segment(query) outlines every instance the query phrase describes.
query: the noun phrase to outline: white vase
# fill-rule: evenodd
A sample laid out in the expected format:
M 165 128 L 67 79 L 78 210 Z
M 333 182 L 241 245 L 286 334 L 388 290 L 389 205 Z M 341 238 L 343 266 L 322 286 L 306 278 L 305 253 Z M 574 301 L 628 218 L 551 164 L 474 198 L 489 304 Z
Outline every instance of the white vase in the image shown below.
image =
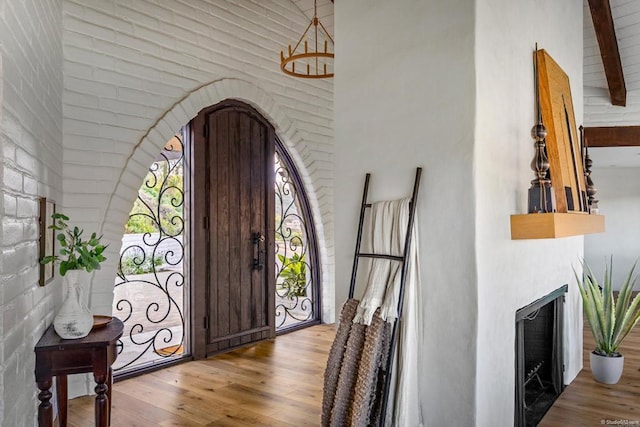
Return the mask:
M 622 375 L 624 363 L 624 358 L 622 355 L 615 357 L 602 356 L 591 351 L 590 356 L 590 365 L 593 376 L 596 381 L 606 384 L 616 384 Z
M 65 280 L 67 292 L 66 297 L 55 318 L 53 323 L 55 332 L 63 339 L 78 339 L 87 336 L 93 326 L 93 317 L 90 311 L 83 302 L 81 293 L 82 287 L 88 284 L 79 284 L 79 276 L 80 270 L 68 270 L 65 275 Z

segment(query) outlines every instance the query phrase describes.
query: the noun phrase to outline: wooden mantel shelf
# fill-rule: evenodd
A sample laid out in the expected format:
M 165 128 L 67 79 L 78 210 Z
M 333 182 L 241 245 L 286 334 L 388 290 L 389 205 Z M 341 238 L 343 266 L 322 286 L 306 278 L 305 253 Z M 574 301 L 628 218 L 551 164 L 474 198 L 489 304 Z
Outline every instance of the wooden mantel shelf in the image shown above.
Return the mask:
M 555 238 L 572 236 L 603 232 L 605 231 L 605 223 L 604 216 L 600 215 L 592 215 L 581 213 L 535 213 L 531 214 L 523 214 L 511 215 L 511 236 L 512 240 L 525 239 L 534 239 Z

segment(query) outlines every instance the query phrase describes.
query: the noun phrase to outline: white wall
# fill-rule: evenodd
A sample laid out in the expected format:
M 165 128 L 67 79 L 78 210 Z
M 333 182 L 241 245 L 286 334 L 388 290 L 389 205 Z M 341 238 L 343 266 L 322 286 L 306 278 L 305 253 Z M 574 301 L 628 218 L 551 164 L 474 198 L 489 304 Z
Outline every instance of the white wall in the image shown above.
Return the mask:
M 419 1 L 352 0 L 335 2 L 336 47 L 335 107 L 336 164 L 335 169 L 336 301 L 338 308 L 347 297 L 364 176 L 366 172 L 371 172 L 370 201 L 410 196 L 416 166 L 424 167 L 419 199 L 417 219 L 420 231 L 421 274 L 425 290 L 422 304 L 426 318 L 424 329 L 426 347 L 421 350 L 420 383 L 424 397 L 422 410 L 426 425 L 474 425 L 475 400 L 476 272 L 474 248 L 474 229 L 473 154 L 475 93 L 474 72 L 474 3 L 462 0 L 445 2 Z
M 514 241 L 510 239 L 509 214 L 527 213 L 527 191 L 534 176 L 529 166 L 534 152 L 530 130 L 535 121 L 534 101 L 533 54 L 536 42 L 552 56 L 569 76 L 577 124 L 582 124 L 582 0 L 558 2 L 554 0 L 514 2 L 509 0 L 477 0 L 477 99 L 475 156 L 476 222 L 476 253 L 478 269 L 478 329 L 476 390 L 477 426 L 495 425 L 495 419 L 513 420 L 515 379 L 514 375 L 515 311 L 565 284 L 569 283 L 569 294 L 565 307 L 565 382 L 571 381 L 582 367 L 582 336 L 580 302 L 572 275 L 571 265 L 578 266 L 583 249 L 583 237 L 556 239 Z
M 599 282 L 603 281 L 605 260 L 613 255 L 613 279 L 614 289 L 619 289 L 620 285 L 627 277 L 629 270 L 633 264 L 640 256 L 640 229 L 637 225 L 640 214 L 640 168 L 595 168 L 592 173 L 598 192 L 595 197 L 599 200 L 600 213 L 606 216 L 606 232 L 585 236 L 585 260 L 592 270 Z
M 337 58 L 335 84 L 336 181 L 340 183 L 336 198 L 336 292 L 338 305 L 346 299 L 364 172 L 372 172 L 371 200 L 407 195 L 416 165 L 424 167 L 419 213 L 425 321 L 424 330 L 427 345 L 421 353 L 421 380 L 425 425 L 495 425 L 497 420 L 513 420 L 515 310 L 571 281 L 571 267 L 582 255 L 583 237 L 553 240 L 511 241 L 508 215 L 526 212 L 527 189 L 533 176 L 529 166 L 533 153 L 533 141 L 529 135 L 534 118 L 532 54 L 536 40 L 564 66 L 571 79 L 577 122 L 582 122 L 582 2 L 529 1 L 525 2 L 479 0 L 475 2 L 406 2 L 341 2 L 336 5 Z M 566 378 L 569 382 L 581 368 L 582 345 L 579 300 L 572 285 L 566 308 Z
M 95 313 L 111 313 L 113 281 L 123 227 L 147 168 L 168 139 L 203 108 L 227 98 L 241 99 L 251 104 L 265 115 L 294 157 L 310 197 L 319 237 L 323 279 L 324 321 L 333 321 L 332 161 L 333 157 L 332 80 L 313 81 L 285 76 L 279 69 L 280 50 L 301 35 L 309 21 L 292 2 L 275 0 L 256 2 L 185 0 L 137 1 L 113 0 L 64 0 L 64 68 L 65 76 L 64 109 L 65 163 L 64 172 L 65 210 L 89 230 L 101 230 L 110 246 L 105 267 L 94 276 L 91 306 Z
M 62 298 L 61 281 L 57 280 L 43 288 L 38 286 L 39 271 L 38 256 L 38 198 L 44 195 L 62 204 L 62 87 L 62 32 L 61 0 L 26 0 L 20 1 L 0 0 L 0 263 L 0 426 L 24 426 L 36 424 L 36 388 L 34 374 L 35 359 L 33 350 L 37 341 L 51 322 Z
M 625 280 L 630 268 L 640 255 L 640 229 L 636 227 L 640 205 L 640 192 L 638 158 L 640 151 L 637 147 L 614 147 L 610 148 L 590 148 L 589 152 L 594 164 L 591 176 L 597 191 L 595 197 L 599 202 L 600 212 L 606 217 L 606 232 L 586 236 L 584 254 L 585 260 L 599 281 L 603 280 L 605 259 L 613 255 L 613 281 L 615 290 Z M 626 107 L 611 106 L 608 89 L 594 88 L 585 88 L 585 126 L 637 126 L 640 121 L 640 90 L 628 91 Z

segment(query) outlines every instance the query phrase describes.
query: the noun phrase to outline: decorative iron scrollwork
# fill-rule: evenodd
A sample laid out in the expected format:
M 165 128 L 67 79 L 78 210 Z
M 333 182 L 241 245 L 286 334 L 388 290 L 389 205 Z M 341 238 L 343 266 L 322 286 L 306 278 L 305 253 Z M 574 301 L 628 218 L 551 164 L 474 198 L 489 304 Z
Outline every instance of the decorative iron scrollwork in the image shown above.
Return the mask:
M 276 222 L 275 226 L 276 316 L 276 330 L 280 331 L 306 323 L 318 320 L 318 293 L 316 279 L 315 252 L 309 231 L 310 225 L 303 211 L 303 203 L 307 202 L 301 199 L 291 172 L 291 165 L 286 162 L 282 155 L 278 152 L 275 157 L 275 186 L 276 210 L 275 214 Z
M 115 372 L 131 369 L 159 360 L 183 355 L 185 323 L 183 306 L 185 281 L 183 266 L 185 252 L 182 237 L 185 228 L 184 215 L 184 147 L 181 135 L 176 135 L 167 144 L 157 160 L 151 166 L 130 215 L 121 251 L 115 287 L 114 312 L 125 323 L 125 332 L 119 343 L 119 356 L 114 367 Z

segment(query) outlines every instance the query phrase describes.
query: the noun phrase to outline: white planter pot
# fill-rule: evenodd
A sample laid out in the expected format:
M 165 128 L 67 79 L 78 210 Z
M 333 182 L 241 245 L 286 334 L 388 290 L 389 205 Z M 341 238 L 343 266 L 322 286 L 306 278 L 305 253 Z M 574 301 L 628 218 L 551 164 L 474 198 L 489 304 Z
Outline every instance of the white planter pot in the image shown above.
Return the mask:
M 596 381 L 606 384 L 616 384 L 619 380 L 623 372 L 624 360 L 624 356 L 614 357 L 608 357 L 599 355 L 591 351 L 590 356 L 590 365 L 593 376 Z
M 81 290 L 87 286 L 87 283 L 79 284 L 79 270 L 70 270 L 64 275 L 67 292 L 66 297 L 54 320 L 54 329 L 59 336 L 64 339 L 78 339 L 87 336 L 93 326 L 93 316 L 82 300 Z

